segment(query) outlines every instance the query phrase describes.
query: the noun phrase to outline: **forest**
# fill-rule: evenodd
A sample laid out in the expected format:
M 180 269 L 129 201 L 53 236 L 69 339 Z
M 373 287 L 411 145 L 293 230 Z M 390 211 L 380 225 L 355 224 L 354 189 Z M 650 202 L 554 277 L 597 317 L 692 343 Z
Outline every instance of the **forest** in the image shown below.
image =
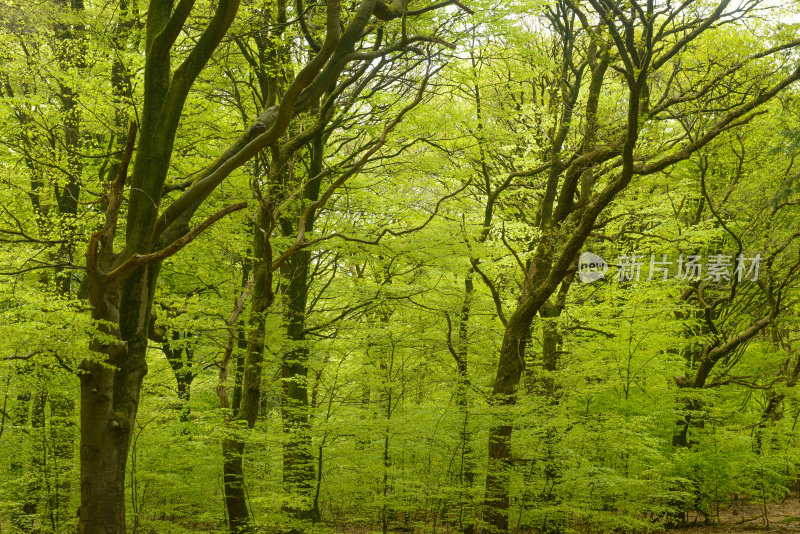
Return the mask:
M 153 0 L 0 0 L 0 534 L 343 533 L 575 534 L 800 531 L 800 7 L 800 3 L 756 0 Z

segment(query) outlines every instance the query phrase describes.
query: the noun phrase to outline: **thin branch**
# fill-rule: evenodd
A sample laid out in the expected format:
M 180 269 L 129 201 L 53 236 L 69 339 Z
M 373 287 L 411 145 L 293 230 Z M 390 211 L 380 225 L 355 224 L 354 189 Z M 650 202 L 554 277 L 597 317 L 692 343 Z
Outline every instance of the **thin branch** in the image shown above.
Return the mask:
M 504 326 L 507 327 L 508 322 L 503 312 L 502 303 L 499 292 L 496 286 L 480 268 L 478 260 L 474 258 L 470 258 L 470 262 L 475 271 L 479 274 L 490 291 L 495 305 L 498 316 Z
M 102 248 L 103 259 L 109 259 L 113 252 L 113 243 L 118 224 L 119 213 L 122 203 L 125 182 L 127 178 L 128 170 L 134 149 L 138 126 L 135 121 L 131 121 L 124 149 L 118 169 L 117 175 L 111 185 L 108 197 L 108 204 L 106 212 L 106 219 L 103 232 L 100 241 Z
M 430 216 L 421 224 L 415 227 L 402 230 L 385 229 L 374 239 L 365 239 L 352 237 L 336 232 L 325 235 L 315 239 L 294 244 L 290 247 L 273 262 L 272 267 L 272 271 L 276 270 L 295 253 L 299 250 L 330 239 L 337 238 L 350 242 L 360 243 L 370 245 L 378 245 L 383 237 L 390 235 L 396 237 L 415 232 L 425 228 L 434 218 L 437 214 L 442 203 L 446 200 L 455 196 L 467 188 L 471 182 L 467 181 L 463 186 L 454 192 L 443 197 L 439 200 Z
M 243 209 L 247 207 L 247 202 L 241 202 L 219 211 L 211 216 L 199 225 L 166 247 L 154 253 L 140 255 L 135 254 L 129 258 L 115 269 L 106 275 L 106 282 L 110 283 L 121 278 L 134 269 L 141 266 L 154 263 L 162 260 L 174 254 L 184 247 L 192 241 L 205 230 L 219 220 L 229 214 Z

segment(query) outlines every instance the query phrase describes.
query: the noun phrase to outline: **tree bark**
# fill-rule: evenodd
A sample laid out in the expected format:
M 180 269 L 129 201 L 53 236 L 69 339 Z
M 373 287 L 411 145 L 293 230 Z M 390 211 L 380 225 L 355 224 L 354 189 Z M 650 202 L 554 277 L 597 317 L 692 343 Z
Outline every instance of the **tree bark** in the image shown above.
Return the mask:
M 173 71 L 171 64 L 172 48 L 192 8 L 192 2 L 182 2 L 173 10 L 172 1 L 154 0 L 149 3 L 146 21 L 144 89 L 139 142 L 130 182 L 124 244 L 121 253 L 113 250 L 128 168 L 135 142 L 136 125 L 132 125 L 116 178 L 111 185 L 104 229 L 92 235 L 86 252 L 90 302 L 93 318 L 99 321 L 99 333 L 90 344 L 92 354 L 80 366 L 81 396 L 81 501 L 78 530 L 81 534 L 125 534 L 125 471 L 132 432 L 134 428 L 142 382 L 147 372 L 146 355 L 152 306 L 162 260 L 188 243 L 192 235 L 184 229 L 176 237 L 184 236 L 187 240 L 162 240 L 156 228 L 174 140 L 189 91 L 227 31 L 239 7 L 239 0 L 220 0 L 202 33 L 182 63 Z
M 462 423 L 460 433 L 461 455 L 461 462 L 459 474 L 459 482 L 461 486 L 459 494 L 459 526 L 464 534 L 472 534 L 475 529 L 473 507 L 469 498 L 465 498 L 464 493 L 469 493 L 474 483 L 474 463 L 471 439 L 468 365 L 469 345 L 469 326 L 472 301 L 474 294 L 474 270 L 470 268 L 464 277 L 464 300 L 459 314 L 458 333 L 458 344 L 454 352 L 458 375 L 455 396 L 455 403 L 458 408 Z
M 230 533 L 237 533 L 248 532 L 249 514 L 245 492 L 243 467 L 244 441 L 226 437 L 223 441 L 222 449 L 223 455 L 223 479 L 225 503 Z
M 282 382 L 282 396 L 281 409 L 285 438 L 283 448 L 283 485 L 289 501 L 283 508 L 295 520 L 319 521 L 319 510 L 315 507 L 314 491 L 315 473 L 309 417 L 308 386 L 308 347 L 304 345 L 310 279 L 309 272 L 312 257 L 310 251 L 304 250 L 294 255 L 287 263 L 283 274 L 287 284 L 285 294 L 285 313 L 287 328 L 287 336 L 294 348 L 284 353 L 281 370 Z M 323 134 L 318 134 L 313 140 L 310 151 L 309 176 L 317 176 L 322 170 L 324 143 Z M 303 198 L 312 202 L 319 198 L 320 180 L 308 181 Z M 284 236 L 294 235 L 295 229 L 292 221 L 282 220 Z M 306 221 L 306 231 L 313 231 L 314 217 L 313 212 Z M 291 532 L 299 532 L 303 529 L 295 528 Z
M 67 394 L 55 391 L 48 394 L 51 411 L 50 431 L 53 448 L 53 465 L 54 481 L 49 508 L 49 512 L 53 529 L 58 531 L 58 527 L 74 515 L 74 510 L 70 510 L 69 506 L 72 487 L 72 470 L 74 461 L 75 425 L 73 419 L 75 412 L 75 400 Z
M 241 392 L 239 398 L 239 404 L 234 415 L 229 435 L 223 440 L 223 477 L 225 484 L 224 491 L 230 531 L 237 534 L 250 531 L 250 518 L 244 488 L 243 457 L 245 442 L 237 432 L 254 427 L 258 413 L 261 390 L 266 315 L 274 299 L 272 287 L 272 251 L 269 240 L 272 230 L 271 216 L 272 206 L 260 205 L 257 211 L 253 245 L 254 254 L 253 275 L 254 280 L 250 316 L 248 321 L 247 348 L 242 368 Z
M 491 531 L 508 533 L 509 486 L 511 466 L 510 440 L 513 427 L 509 421 L 502 421 L 501 415 L 501 421 L 492 425 L 489 431 L 488 455 L 489 459 L 485 491 L 485 509 L 484 520 Z M 493 407 L 501 409 L 516 403 L 516 390 L 522 373 L 526 343 L 528 338 L 529 323 L 520 313 L 516 312 L 509 320 L 505 332 L 492 393 Z
M 96 362 L 84 364 L 81 376 L 81 500 L 78 530 L 80 534 L 125 534 L 125 500 L 124 496 L 125 476 L 130 441 L 137 410 L 140 387 L 147 370 L 145 359 L 147 340 L 140 337 L 129 341 L 127 349 L 122 344 L 106 349 L 110 364 L 119 368 L 108 367 Z M 99 351 L 102 347 L 94 346 Z

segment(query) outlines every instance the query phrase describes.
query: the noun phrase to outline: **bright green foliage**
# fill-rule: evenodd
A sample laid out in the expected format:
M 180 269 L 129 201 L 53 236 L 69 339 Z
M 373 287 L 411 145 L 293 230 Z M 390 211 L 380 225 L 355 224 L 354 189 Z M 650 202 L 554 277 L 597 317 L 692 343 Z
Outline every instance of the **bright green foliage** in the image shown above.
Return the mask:
M 250 201 L 250 208 L 223 218 L 161 264 L 143 389 L 131 443 L 125 490 L 128 530 L 137 533 L 228 533 L 222 474 L 222 443 L 234 437 L 244 443 L 245 490 L 254 532 L 470 532 L 481 525 L 489 430 L 497 420 L 512 424 L 509 523 L 510 532 L 565 533 L 652 532 L 685 520 L 714 522 L 732 501 L 758 502 L 768 525 L 770 506 L 796 491 L 800 477 L 798 288 L 800 108 L 795 84 L 688 156 L 656 173 L 638 177 L 602 214 L 583 247 L 611 263 L 605 279 L 586 285 L 573 278 L 559 315 L 534 319 L 516 405 L 499 406 L 490 399 L 504 327 L 498 309 L 512 310 L 523 291 L 523 275 L 543 234 L 537 223 L 547 172 L 527 173 L 549 161 L 552 136 L 563 118 L 559 44 L 541 1 L 499 4 L 464 2 L 476 14 L 456 17 L 457 4 L 409 18 L 372 22 L 393 39 L 407 30 L 432 38 L 363 65 L 381 76 L 358 78 L 349 66 L 332 121 L 324 131 L 322 191 L 378 143 L 387 122 L 413 99 L 426 72 L 433 73 L 421 100 L 388 135 L 382 147 L 318 209 L 311 240 L 304 340 L 287 337 L 286 265 L 271 280 L 276 301 L 267 310 L 258 418 L 252 430 L 221 407 L 221 385 L 233 392 L 243 365 L 253 262 L 253 210 L 266 190 L 286 201 L 285 222 L 310 203 L 299 194 L 309 179 L 311 154 L 306 142 L 281 169 L 285 182 L 270 183 L 275 155 L 268 149 L 230 175 L 197 211 L 198 221 L 235 202 Z M 143 112 L 132 105 L 142 95 L 144 5 L 138 5 L 124 45 L 114 38 L 121 6 L 87 2 L 79 13 L 56 3 L 22 9 L 0 5 L 0 253 L 0 532 L 74 533 L 79 502 L 79 366 L 84 359 L 106 363 L 89 345 L 116 342 L 90 315 L 85 251 L 91 233 L 100 229 L 128 121 Z M 311 54 L 293 20 L 282 35 L 266 32 L 276 2 L 243 2 L 231 29 L 188 96 L 170 161 L 166 199 L 173 199 L 264 110 L 264 79 L 297 73 Z M 731 70 L 728 82 L 680 105 L 681 116 L 657 121 L 644 118 L 634 156 L 636 164 L 673 152 L 676 136 L 695 140 L 727 112 L 795 69 L 798 25 L 779 22 L 784 7 L 765 7 L 765 15 L 718 25 L 691 43 L 680 60 L 651 80 L 654 88 L 670 87 L 677 100 L 709 77 Z M 312 505 L 285 488 L 283 406 L 285 380 L 306 381 L 313 473 L 310 483 L 321 521 L 298 519 L 286 511 Z M 695 281 L 650 274 L 650 260 L 694 254 L 762 255 L 758 281 Z M 625 79 L 618 71 L 603 84 L 598 106 L 597 144 L 617 144 L 628 106 Z M 215 3 L 200 2 L 174 47 L 176 65 L 190 50 Z M 58 59 L 58 30 L 80 27 L 81 62 Z M 79 95 L 79 140 L 67 140 L 64 87 Z M 307 378 L 281 377 L 283 356 L 307 348 Z M 59 199 L 76 171 L 82 188 L 76 212 L 59 210 Z M 643 258 L 639 280 L 620 280 L 619 258 L 635 254 Z M 313 8 L 304 19 L 317 40 L 325 37 L 322 8 Z M 301 112 L 282 141 L 315 123 L 317 108 Z M 561 148 L 565 161 L 580 151 L 584 133 L 575 128 Z M 699 382 L 703 359 L 728 342 L 734 344 Z M 123 66 L 130 86 L 124 98 L 114 94 L 112 70 Z M 284 55 L 259 63 L 254 53 L 264 37 Z M 599 190 L 617 173 L 618 156 L 596 169 Z M 275 259 L 296 240 L 277 231 L 268 237 Z M 544 345 L 555 331 L 557 363 L 548 369 Z M 221 379 L 220 368 L 229 347 L 233 373 Z M 750 57 L 779 44 L 785 48 L 750 61 Z

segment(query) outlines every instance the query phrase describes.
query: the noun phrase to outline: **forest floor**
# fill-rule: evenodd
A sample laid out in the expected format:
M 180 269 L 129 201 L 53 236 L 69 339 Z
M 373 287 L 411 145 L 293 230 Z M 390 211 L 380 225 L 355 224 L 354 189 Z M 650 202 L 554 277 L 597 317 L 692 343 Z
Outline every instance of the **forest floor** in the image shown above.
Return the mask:
M 739 501 L 725 509 L 720 508 L 718 516 L 714 516 L 712 524 L 703 524 L 703 518 L 690 516 L 688 520 L 697 522 L 688 527 L 667 531 L 673 534 L 719 534 L 726 533 L 747 534 L 764 533 L 767 529 L 771 532 L 787 532 L 800 533 L 800 500 L 797 495 L 791 495 L 780 503 L 768 503 L 768 526 L 764 520 L 763 505 L 759 503 L 750 503 L 743 501 Z

